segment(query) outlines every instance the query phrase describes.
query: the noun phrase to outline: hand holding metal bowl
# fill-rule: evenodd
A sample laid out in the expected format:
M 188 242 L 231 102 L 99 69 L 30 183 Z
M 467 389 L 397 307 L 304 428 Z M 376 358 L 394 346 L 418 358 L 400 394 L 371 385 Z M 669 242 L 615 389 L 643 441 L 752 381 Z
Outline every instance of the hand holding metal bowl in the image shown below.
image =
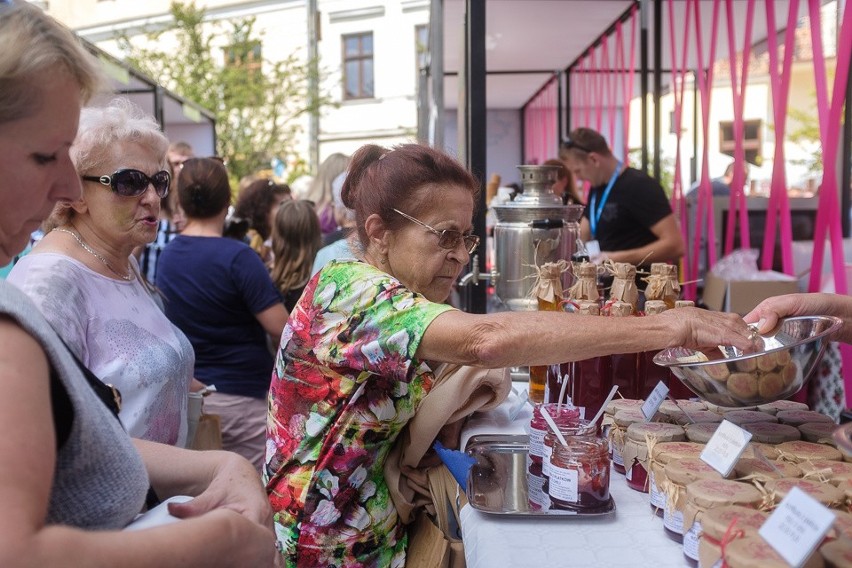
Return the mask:
M 783 319 L 772 332 L 762 335 L 755 334 L 755 349 L 746 353 L 735 348 L 722 346 L 717 350 L 697 351 L 681 347 L 665 349 L 654 357 L 654 363 L 668 368 L 692 391 L 702 399 L 721 406 L 738 407 L 769 403 L 792 396 L 806 384 L 824 354 L 830 336 L 840 328 L 842 320 L 831 316 L 802 316 Z

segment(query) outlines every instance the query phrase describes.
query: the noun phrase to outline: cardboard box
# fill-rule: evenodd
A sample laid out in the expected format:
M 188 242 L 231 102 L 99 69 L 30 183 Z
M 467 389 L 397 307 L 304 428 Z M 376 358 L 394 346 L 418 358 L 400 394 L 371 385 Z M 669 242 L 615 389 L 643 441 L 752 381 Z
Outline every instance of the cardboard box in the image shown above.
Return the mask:
M 709 308 L 718 311 L 734 312 L 743 315 L 749 312 L 763 300 L 770 297 L 798 292 L 797 281 L 791 277 L 778 273 L 774 273 L 773 279 L 745 280 L 727 280 L 708 272 L 704 281 L 703 301 Z M 776 279 L 782 277 L 786 278 L 784 280 Z

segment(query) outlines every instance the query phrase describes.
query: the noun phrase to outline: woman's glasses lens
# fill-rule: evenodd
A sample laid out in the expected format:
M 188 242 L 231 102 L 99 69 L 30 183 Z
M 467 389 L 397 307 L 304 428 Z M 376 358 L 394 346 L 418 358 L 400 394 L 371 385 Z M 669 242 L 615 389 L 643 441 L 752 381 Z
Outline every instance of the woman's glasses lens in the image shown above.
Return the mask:
M 127 170 L 121 170 L 112 175 L 111 185 L 116 192 L 120 195 L 130 197 L 135 197 L 144 193 L 149 184 L 153 185 L 157 195 L 161 198 L 165 198 L 168 193 L 170 182 L 170 176 L 168 172 L 164 171 L 160 171 L 150 177 L 138 170 L 129 169 Z
M 438 244 L 443 248 L 448 249 L 455 249 L 463 240 L 465 249 L 470 253 L 474 251 L 478 245 L 480 239 L 475 235 L 466 235 L 454 230 L 443 230 L 440 235 Z

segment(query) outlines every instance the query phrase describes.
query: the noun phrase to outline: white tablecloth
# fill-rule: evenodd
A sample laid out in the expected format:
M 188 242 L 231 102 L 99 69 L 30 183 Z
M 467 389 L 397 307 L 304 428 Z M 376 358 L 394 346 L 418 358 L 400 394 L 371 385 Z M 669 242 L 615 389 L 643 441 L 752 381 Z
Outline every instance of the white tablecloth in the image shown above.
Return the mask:
M 682 554 L 682 546 L 666 537 L 661 520 L 650 509 L 648 495 L 629 489 L 623 475 L 612 471 L 610 490 L 616 504 L 616 514 L 601 518 L 559 518 L 553 519 L 510 517 L 482 513 L 467 505 L 460 512 L 467 568 L 553 568 L 570 566 L 595 568 L 638 567 L 681 568 L 688 565 Z M 522 434 L 531 416 L 531 407 L 513 394 L 498 409 L 472 417 L 462 435 L 462 448 L 472 435 L 489 433 Z M 511 414 L 519 409 L 515 420 L 510 420 Z

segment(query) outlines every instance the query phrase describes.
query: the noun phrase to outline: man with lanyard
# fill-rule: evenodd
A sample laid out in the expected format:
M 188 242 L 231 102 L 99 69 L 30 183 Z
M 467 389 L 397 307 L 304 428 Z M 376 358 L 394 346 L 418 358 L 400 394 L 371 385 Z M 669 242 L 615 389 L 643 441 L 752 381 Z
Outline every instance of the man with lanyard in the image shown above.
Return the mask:
M 593 261 L 600 263 L 608 259 L 617 262 L 628 262 L 643 268 L 649 267 L 652 262 L 676 262 L 683 254 L 685 248 L 678 224 L 664 192 L 658 182 L 639 170 L 627 167 L 613 155 L 605 139 L 600 133 L 588 128 L 578 128 L 570 133 L 560 149 L 560 158 L 577 179 L 589 182 L 591 186 L 587 207 L 581 221 L 581 235 Z

